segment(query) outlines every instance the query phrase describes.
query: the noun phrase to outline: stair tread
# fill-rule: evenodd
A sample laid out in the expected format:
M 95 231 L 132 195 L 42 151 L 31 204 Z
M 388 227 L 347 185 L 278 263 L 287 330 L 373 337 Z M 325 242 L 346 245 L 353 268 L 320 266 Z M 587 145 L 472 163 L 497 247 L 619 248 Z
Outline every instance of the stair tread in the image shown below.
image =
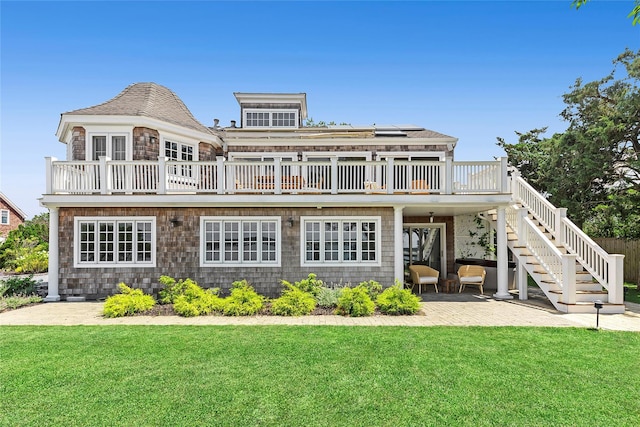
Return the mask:
M 576 290 L 576 294 L 581 294 L 585 295 L 592 294 L 601 294 L 606 295 L 609 293 L 605 290 Z M 561 294 L 563 290 L 551 290 L 548 292 L 554 293 Z
M 556 302 L 559 304 L 566 305 L 588 305 L 593 306 L 594 303 L 589 301 L 577 301 L 571 304 L 561 301 Z M 624 303 L 620 304 L 618 304 L 602 301 L 603 306 L 622 306 L 626 305 Z

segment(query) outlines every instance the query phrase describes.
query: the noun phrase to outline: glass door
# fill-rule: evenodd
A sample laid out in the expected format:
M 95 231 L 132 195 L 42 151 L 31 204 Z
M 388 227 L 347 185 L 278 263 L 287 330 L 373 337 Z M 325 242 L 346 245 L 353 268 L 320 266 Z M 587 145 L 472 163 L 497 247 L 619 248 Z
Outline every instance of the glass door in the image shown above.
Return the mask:
M 408 267 L 413 264 L 426 265 L 439 271 L 441 278 L 446 276 L 446 264 L 444 246 L 444 224 L 423 224 L 411 225 L 405 224 L 403 228 L 403 245 L 405 274 L 408 274 Z

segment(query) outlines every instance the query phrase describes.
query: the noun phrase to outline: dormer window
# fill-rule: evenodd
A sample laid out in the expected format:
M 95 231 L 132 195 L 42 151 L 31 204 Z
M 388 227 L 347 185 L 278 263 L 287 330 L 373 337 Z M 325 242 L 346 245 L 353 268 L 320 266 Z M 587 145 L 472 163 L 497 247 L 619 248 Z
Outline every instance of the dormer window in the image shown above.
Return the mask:
M 252 109 L 244 109 L 244 127 L 249 128 L 297 128 L 298 118 L 298 110 L 284 110 L 280 109 L 276 110 Z

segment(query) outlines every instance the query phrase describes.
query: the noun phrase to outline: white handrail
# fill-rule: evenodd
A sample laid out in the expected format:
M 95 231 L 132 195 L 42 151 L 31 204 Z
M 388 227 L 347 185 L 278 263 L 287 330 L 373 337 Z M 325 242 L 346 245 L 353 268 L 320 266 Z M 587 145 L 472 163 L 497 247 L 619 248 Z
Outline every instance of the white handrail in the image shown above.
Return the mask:
M 609 301 L 615 303 L 622 303 L 623 297 L 623 277 L 619 271 L 622 267 L 622 255 L 609 254 L 566 217 L 566 208 L 557 208 L 546 199 L 529 184 L 517 173 L 513 175 L 512 186 L 514 193 L 514 199 L 522 204 L 533 216 L 538 222 L 544 226 L 563 247 L 567 249 L 568 254 L 572 256 L 591 274 L 593 278 L 609 292 Z M 517 228 L 512 227 L 517 234 Z
M 563 254 L 552 243 L 538 228 L 530 219 L 525 217 L 523 226 L 528 249 L 538 262 L 552 278 L 556 282 L 559 287 L 562 287 L 563 281 L 562 258 Z
M 513 182 L 514 191 L 514 195 L 519 202 L 528 209 L 543 226 L 556 237 L 557 236 L 556 211 L 556 207 L 552 204 L 520 176 L 514 176 Z
M 50 159 L 48 164 L 52 193 L 153 193 L 180 192 L 230 194 L 238 193 L 279 194 L 307 193 L 312 192 L 339 194 L 475 194 L 504 192 L 502 174 L 506 172 L 506 166 L 501 161 L 479 162 L 454 162 L 449 159 L 445 161 L 401 160 L 390 158 L 374 161 L 359 160 L 355 161 L 333 158 L 329 161 L 286 161 L 278 158 L 268 161 L 232 160 L 182 162 L 159 157 L 157 161 L 115 161 L 103 156 L 98 162 L 77 161 L 69 162 Z

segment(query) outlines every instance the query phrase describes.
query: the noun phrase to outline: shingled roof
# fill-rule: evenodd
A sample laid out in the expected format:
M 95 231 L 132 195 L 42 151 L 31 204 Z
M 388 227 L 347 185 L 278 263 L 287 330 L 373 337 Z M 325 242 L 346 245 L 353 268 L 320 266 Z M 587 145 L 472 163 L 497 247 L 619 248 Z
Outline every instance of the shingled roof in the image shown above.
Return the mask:
M 101 104 L 64 113 L 64 115 L 106 115 L 129 116 L 141 116 L 156 119 L 208 134 L 212 134 L 211 130 L 203 125 L 196 119 L 178 96 L 168 88 L 152 82 L 132 84 L 112 99 Z

